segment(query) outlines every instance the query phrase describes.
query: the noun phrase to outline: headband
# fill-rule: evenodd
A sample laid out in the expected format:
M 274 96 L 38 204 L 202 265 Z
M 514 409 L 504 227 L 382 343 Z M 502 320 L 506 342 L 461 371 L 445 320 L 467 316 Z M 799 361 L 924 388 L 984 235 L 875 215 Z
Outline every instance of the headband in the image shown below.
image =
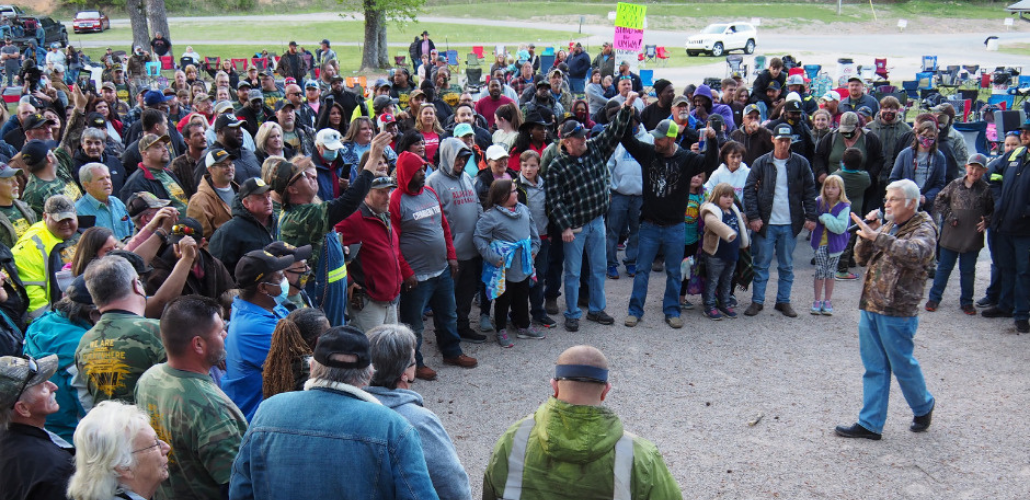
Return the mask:
M 607 383 L 609 370 L 587 365 L 557 365 L 555 371 L 555 379 L 582 382 L 603 383 Z

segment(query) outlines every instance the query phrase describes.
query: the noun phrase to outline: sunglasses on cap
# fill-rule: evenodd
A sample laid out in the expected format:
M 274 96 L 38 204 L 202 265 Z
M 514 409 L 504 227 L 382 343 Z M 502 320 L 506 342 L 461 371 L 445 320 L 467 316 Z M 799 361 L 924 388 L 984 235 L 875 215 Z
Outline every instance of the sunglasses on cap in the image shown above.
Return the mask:
M 583 130 L 583 128 L 582 124 L 578 124 L 571 130 L 565 131 L 562 135 L 563 139 L 565 137 L 570 137 L 576 134 L 582 130 Z
M 38 373 L 38 366 L 34 358 L 27 355 L 22 359 L 26 359 L 28 363 L 29 371 L 18 392 L 14 401 L 9 408 L 13 409 L 24 392 L 30 380 L 32 380 Z
M 195 229 L 189 225 L 183 224 L 175 224 L 172 228 L 172 234 L 181 234 L 185 236 L 195 236 Z

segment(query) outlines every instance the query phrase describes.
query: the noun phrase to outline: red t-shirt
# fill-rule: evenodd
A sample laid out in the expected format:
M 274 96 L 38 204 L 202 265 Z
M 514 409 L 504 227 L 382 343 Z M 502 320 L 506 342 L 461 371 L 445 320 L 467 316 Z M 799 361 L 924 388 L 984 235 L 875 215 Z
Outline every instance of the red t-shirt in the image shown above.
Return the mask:
M 486 119 L 489 127 L 493 127 L 495 122 L 495 111 L 504 104 L 515 103 L 512 99 L 502 94 L 496 101 L 488 95 L 480 99 L 475 106 L 475 111 Z
M 423 132 L 422 134 L 424 138 L 425 146 L 425 156 L 427 160 L 431 162 L 433 161 L 440 144 L 440 136 L 435 132 Z

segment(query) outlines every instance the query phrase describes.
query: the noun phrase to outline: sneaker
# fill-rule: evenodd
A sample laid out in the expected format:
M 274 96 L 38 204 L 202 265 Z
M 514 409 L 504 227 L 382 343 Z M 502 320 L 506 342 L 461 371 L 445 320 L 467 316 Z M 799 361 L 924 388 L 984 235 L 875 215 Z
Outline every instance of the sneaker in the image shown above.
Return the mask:
M 993 301 L 987 297 L 985 297 L 976 302 L 975 306 L 982 308 L 991 308 L 996 306 L 996 302 Z
M 822 315 L 831 316 L 833 315 L 833 307 L 831 301 L 827 300 L 828 301 L 823 301 L 822 306 L 822 312 L 821 310 Z
M 607 279 L 618 280 L 620 277 L 618 271 L 618 266 L 607 266 Z
M 485 333 L 494 331 L 494 326 L 492 320 L 488 314 L 481 314 L 480 318 L 479 327 L 481 332 Z
M 681 317 L 677 316 L 666 316 L 665 321 L 668 325 L 674 329 L 679 329 L 683 327 L 683 321 Z
M 664 266 L 662 262 L 660 261 L 655 261 L 652 265 L 652 272 L 661 272 L 664 270 Z
M 1024 319 L 1022 320 L 1016 320 L 1015 323 L 1017 333 L 1021 334 L 1030 333 L 1030 321 Z
M 926 414 L 921 416 L 914 416 L 912 424 L 910 426 L 910 430 L 913 432 L 925 432 L 930 426 L 932 422 L 933 411 L 935 407 L 935 400 L 934 404 Z
M 565 320 L 565 327 L 566 331 L 571 332 L 577 332 L 579 328 L 579 318 L 568 318 L 568 316 Z
M 822 313 L 822 302 L 820 301 L 814 301 L 812 306 L 809 312 L 813 315 L 821 315 Z
M 626 272 L 628 277 L 635 277 L 636 273 L 636 268 L 635 264 L 626 264 Z
M 929 300 L 925 303 L 924 309 L 929 312 L 935 312 L 938 308 L 939 304 L 937 301 Z
M 736 298 L 735 295 L 731 294 L 727 302 L 728 307 L 737 307 L 738 303 Z
M 521 339 L 529 339 L 540 340 L 545 338 L 546 336 L 541 332 L 531 325 L 527 328 L 518 328 L 516 336 Z
M 552 315 L 556 315 L 560 312 L 557 301 L 557 298 L 549 298 L 545 300 L 545 310 L 546 314 Z
M 961 310 L 962 310 L 964 314 L 974 316 L 977 314 L 977 310 L 973 304 L 965 304 L 961 306 Z
M 714 307 L 706 307 L 703 313 L 705 316 L 714 321 L 717 321 L 723 319 L 718 309 Z
M 988 318 L 1007 318 L 1013 315 L 1011 311 L 1005 311 L 995 306 L 981 312 L 981 316 Z
M 611 325 L 615 322 L 614 318 L 609 315 L 604 311 L 600 311 L 595 313 L 589 312 L 587 314 L 587 319 L 598 323 L 604 325 Z
M 465 368 L 475 368 L 478 364 L 477 360 L 464 354 L 461 354 L 456 357 L 447 358 L 447 357 L 443 358 L 443 362 L 446 364 L 457 366 Z
M 680 310 L 682 311 L 691 310 L 695 307 L 694 306 L 691 302 L 683 298 L 680 302 Z
M 557 322 L 549 316 L 545 314 L 543 317 L 537 318 L 533 320 L 533 324 L 546 328 L 553 328 L 557 326 Z
M 732 306 L 728 306 L 726 307 L 718 307 L 718 309 L 722 314 L 724 316 L 733 319 L 737 317 L 737 314 Z
M 416 369 L 416 378 L 428 381 L 432 381 L 437 379 L 437 372 L 429 367 L 427 366 L 421 366 Z
M 748 308 L 744 313 L 745 316 L 755 316 L 761 312 L 764 308 L 764 304 L 760 303 L 752 302 Z
M 625 318 L 624 325 L 627 327 L 635 327 L 639 322 L 640 318 L 631 314 Z
M 514 346 L 514 342 L 510 338 L 507 333 L 507 329 L 501 329 L 496 335 L 496 339 L 499 346 L 503 348 L 510 348 Z
M 869 430 L 857 423 L 850 427 L 838 426 L 835 428 L 835 432 L 838 436 L 848 438 L 859 438 L 873 440 L 880 440 L 882 435 Z
M 619 251 L 623 251 L 627 248 L 626 247 L 625 243 L 621 243 L 621 242 L 617 244 L 617 250 Z
M 857 280 L 860 278 L 855 273 L 849 272 L 844 273 L 838 272 L 835 275 L 835 280 L 842 281 L 848 281 Z
M 481 344 L 485 342 L 487 337 L 485 335 L 479 334 L 472 330 L 471 328 L 466 327 L 458 330 L 459 336 L 461 339 L 463 341 L 476 344 Z
M 810 261 L 810 264 L 814 266 L 816 264 L 816 260 L 815 257 L 812 257 Z
M 790 303 L 775 303 L 774 309 L 781 312 L 784 316 L 792 318 L 797 317 L 797 313 L 793 309 Z

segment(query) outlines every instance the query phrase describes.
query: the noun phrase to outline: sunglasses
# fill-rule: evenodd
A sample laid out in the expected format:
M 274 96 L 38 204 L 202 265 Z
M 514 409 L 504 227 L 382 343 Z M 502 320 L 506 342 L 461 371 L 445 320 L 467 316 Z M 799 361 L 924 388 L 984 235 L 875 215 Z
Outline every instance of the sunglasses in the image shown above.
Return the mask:
M 196 232 L 194 228 L 185 224 L 177 224 L 172 227 L 172 234 L 187 236 L 193 236 Z
M 35 359 L 30 356 L 23 357 L 28 361 L 29 371 L 14 400 L 14 401 L 9 408 L 13 409 L 24 392 L 28 385 L 29 381 L 33 379 L 38 373 L 38 366 Z

